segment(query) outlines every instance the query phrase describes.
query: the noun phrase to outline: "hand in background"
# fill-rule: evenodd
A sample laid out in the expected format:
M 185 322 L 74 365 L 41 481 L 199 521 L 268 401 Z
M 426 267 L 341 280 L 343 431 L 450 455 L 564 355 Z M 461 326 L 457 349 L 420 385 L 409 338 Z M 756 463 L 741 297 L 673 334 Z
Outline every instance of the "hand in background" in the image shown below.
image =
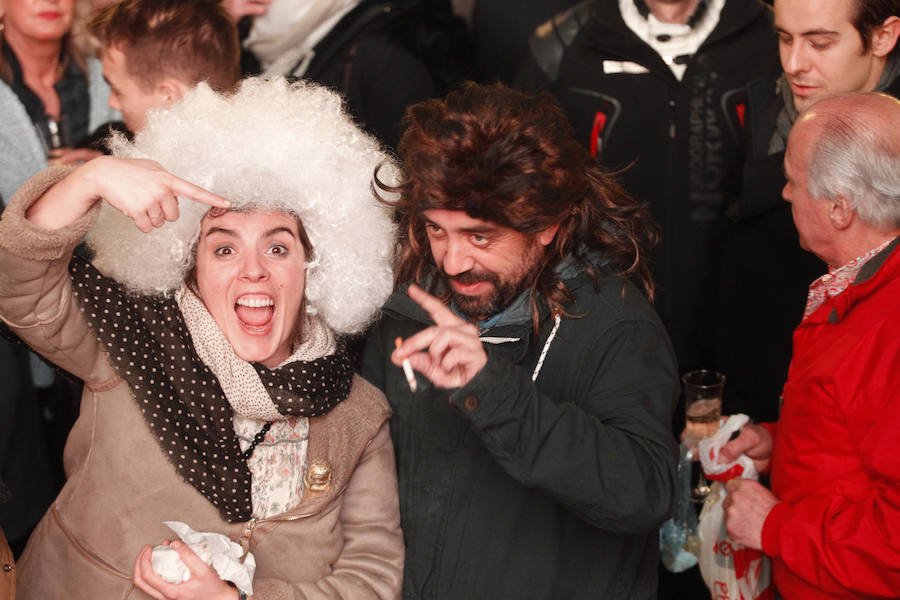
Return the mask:
M 223 6 L 236 22 L 245 16 L 259 16 L 266 15 L 273 0 L 223 0 Z
M 60 148 L 53 151 L 51 156 L 47 159 L 50 165 L 77 165 L 105 155 L 102 152 L 88 148 Z

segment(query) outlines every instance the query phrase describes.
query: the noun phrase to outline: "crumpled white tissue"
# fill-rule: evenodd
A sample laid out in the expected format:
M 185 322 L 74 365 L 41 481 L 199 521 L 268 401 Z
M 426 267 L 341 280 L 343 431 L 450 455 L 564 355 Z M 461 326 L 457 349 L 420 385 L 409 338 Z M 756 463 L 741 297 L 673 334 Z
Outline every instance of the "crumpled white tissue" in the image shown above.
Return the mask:
M 241 546 L 222 534 L 197 532 L 183 522 L 165 521 L 164 523 L 207 564 L 213 567 L 221 579 L 232 582 L 242 592 L 252 596 L 252 583 L 256 565 L 254 555 L 249 552 L 241 563 L 243 551 Z M 175 550 L 168 546 L 160 545 L 153 548 L 151 564 L 155 572 L 169 583 L 180 584 L 189 579 L 190 571 L 180 558 Z
M 740 455 L 736 460 L 729 463 L 718 464 L 719 453 L 722 447 L 727 443 L 734 432 L 739 430 L 750 420 L 746 414 L 736 414 L 730 416 L 724 425 L 712 436 L 699 440 L 699 456 L 704 473 L 707 478 L 718 481 L 727 481 L 736 477 L 751 479 L 758 479 L 758 473 L 752 460 L 744 454 Z

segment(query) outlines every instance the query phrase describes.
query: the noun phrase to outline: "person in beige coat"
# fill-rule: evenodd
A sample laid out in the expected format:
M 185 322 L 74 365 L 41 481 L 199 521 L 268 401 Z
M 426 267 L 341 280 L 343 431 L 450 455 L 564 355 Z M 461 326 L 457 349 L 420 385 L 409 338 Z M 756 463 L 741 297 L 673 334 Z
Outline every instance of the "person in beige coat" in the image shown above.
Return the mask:
M 263 599 L 399 597 L 404 556 L 393 453 L 387 422 L 390 410 L 381 392 L 356 375 L 343 336 L 364 330 L 390 292 L 394 222 L 370 190 L 373 172 L 396 173 L 389 157 L 345 115 L 336 94 L 311 84 L 248 80 L 232 97 L 220 96 L 202 84 L 175 106 L 155 114 L 135 141 L 113 140 L 115 156 L 95 159 L 76 169 L 54 167 L 32 178 L 15 196 L 0 222 L 0 317 L 39 353 L 86 382 L 81 412 L 65 447 L 66 485 L 33 534 L 17 567 L 19 598 Z M 245 567 L 251 553 L 256 565 L 251 589 L 234 587 L 172 534 L 163 521 L 182 521 L 196 531 L 222 534 L 241 546 Z M 171 547 L 191 574 L 179 584 L 163 578 L 153 562 Z M 71 254 L 84 235 L 95 256 L 89 264 Z

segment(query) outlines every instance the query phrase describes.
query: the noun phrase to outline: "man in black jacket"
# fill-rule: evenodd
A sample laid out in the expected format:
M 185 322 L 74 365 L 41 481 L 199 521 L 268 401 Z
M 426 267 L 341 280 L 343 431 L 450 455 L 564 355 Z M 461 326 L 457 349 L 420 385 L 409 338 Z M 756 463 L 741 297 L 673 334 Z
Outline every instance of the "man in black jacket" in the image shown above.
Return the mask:
M 580 140 L 608 168 L 618 172 L 626 189 L 648 207 L 661 229 L 662 242 L 651 258 L 658 295 L 656 307 L 671 336 L 682 371 L 699 368 L 720 368 L 715 350 L 715 314 L 719 252 L 726 218 L 724 212 L 739 194 L 746 109 L 745 81 L 777 73 L 776 39 L 771 24 L 771 9 L 754 0 L 589 0 L 537 29 L 531 41 L 531 53 L 521 66 L 516 86 L 530 90 L 547 89 L 559 99 Z M 677 411 L 674 429 L 679 432 L 683 423 L 683 411 Z
M 651 239 L 646 212 L 605 175 L 572 136 L 564 115 L 548 95 L 536 98 L 504 87 L 469 84 L 441 99 L 413 105 L 408 113 L 409 125 L 398 147 L 407 177 L 396 202 L 401 230 L 398 288 L 367 340 L 361 373 L 385 392 L 394 412 L 390 425 L 397 455 L 402 522 L 407 548 L 404 581 L 404 598 L 624 598 L 649 600 L 656 597 L 659 524 L 668 517 L 674 496 L 675 445 L 669 429 L 678 387 L 676 363 L 665 332 L 647 299 L 653 289 L 644 257 Z M 419 374 L 404 376 L 403 361 Z

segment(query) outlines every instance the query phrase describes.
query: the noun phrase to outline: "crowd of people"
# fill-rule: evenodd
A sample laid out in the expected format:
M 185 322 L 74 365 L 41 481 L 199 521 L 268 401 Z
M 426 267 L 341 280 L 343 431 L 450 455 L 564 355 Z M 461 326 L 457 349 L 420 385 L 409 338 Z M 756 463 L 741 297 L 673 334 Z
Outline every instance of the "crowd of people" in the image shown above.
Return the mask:
M 280 599 L 285 598 L 710 598 L 696 567 L 676 576 L 661 567 L 658 532 L 680 494 L 676 465 L 684 415 L 679 375 L 699 367 L 727 373 L 723 412 L 753 419 L 722 449 L 722 463 L 746 454 L 765 477 L 728 481 L 723 522 L 730 539 L 771 559 L 775 599 L 900 597 L 900 468 L 896 459 L 900 434 L 900 7 L 895 0 L 600 0 L 513 3 L 487 0 L 0 0 L 0 533 L 0 598 Z M 239 576 L 169 523 L 229 539 L 248 577 Z M 177 577 L 163 565 L 170 555 L 185 574 Z

